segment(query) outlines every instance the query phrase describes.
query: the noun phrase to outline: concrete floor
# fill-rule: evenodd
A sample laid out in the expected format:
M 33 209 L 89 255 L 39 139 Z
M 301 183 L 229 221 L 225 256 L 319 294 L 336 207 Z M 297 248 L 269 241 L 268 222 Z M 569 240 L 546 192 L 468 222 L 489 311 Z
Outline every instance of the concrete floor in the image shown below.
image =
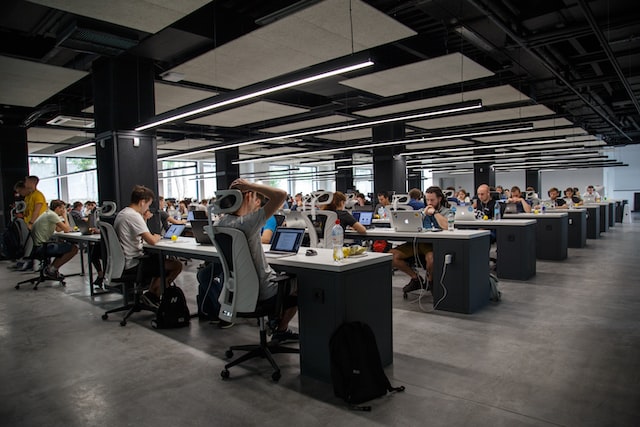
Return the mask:
M 234 369 L 228 382 L 220 379 L 226 345 L 255 341 L 258 333 L 253 323 L 243 322 L 226 331 L 196 320 L 189 328 L 161 331 L 150 328 L 151 313 L 138 313 L 126 327 L 119 327 L 117 314 L 105 322 L 100 317 L 104 309 L 118 304 L 117 294 L 90 298 L 85 277 L 69 277 L 66 289 L 47 281 L 38 291 L 12 288 L 15 283 L 28 275 L 7 270 L 8 261 L 0 264 L 0 426 L 283 426 L 358 426 L 362 425 L 431 426 L 635 426 L 640 424 L 640 263 L 640 223 L 619 224 L 583 249 L 569 249 L 569 258 L 562 262 L 537 261 L 537 275 L 527 282 L 500 281 L 504 301 L 490 305 L 473 315 L 420 311 L 430 309 L 430 295 L 421 302 L 402 300 L 401 288 L 408 280 L 401 272 L 394 275 L 394 364 L 386 370 L 393 385 L 405 385 L 406 392 L 374 400 L 372 413 L 350 411 L 334 396 L 330 385 L 300 376 L 296 355 L 279 355 L 283 376 L 279 383 L 270 382 L 270 370 L 263 359 Z M 191 262 L 178 280 L 195 309 L 195 272 L 198 261 Z M 78 259 L 62 269 L 67 274 L 79 271 Z

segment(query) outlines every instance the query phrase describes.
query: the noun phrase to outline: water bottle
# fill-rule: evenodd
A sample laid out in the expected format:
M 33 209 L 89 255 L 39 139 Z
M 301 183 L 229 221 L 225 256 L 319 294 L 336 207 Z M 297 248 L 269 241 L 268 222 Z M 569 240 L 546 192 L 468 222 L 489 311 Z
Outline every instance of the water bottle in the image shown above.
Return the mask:
M 334 261 L 339 262 L 343 259 L 344 255 L 343 252 L 344 232 L 340 224 L 340 220 L 337 219 L 331 231 L 331 240 L 333 252 L 333 257 Z
M 543 203 L 541 207 L 541 213 L 544 214 L 545 214 L 546 208 L 545 204 Z
M 501 204 L 496 201 L 494 207 L 494 215 L 493 219 L 496 220 L 500 220 L 501 218 L 501 214 L 500 205 Z
M 449 212 L 447 216 L 448 227 L 448 231 L 454 231 L 455 227 L 455 214 L 456 210 L 455 207 L 452 207 Z
M 378 216 L 381 220 L 382 219 L 386 216 L 386 212 L 384 207 L 380 206 L 378 210 Z

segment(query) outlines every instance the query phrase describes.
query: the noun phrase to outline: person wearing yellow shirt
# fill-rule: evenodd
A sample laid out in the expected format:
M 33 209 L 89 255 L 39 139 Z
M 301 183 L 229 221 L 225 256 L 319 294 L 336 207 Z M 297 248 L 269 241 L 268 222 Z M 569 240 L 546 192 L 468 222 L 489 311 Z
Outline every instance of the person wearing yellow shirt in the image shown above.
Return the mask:
M 17 190 L 24 198 L 26 206 L 24 213 L 24 219 L 30 229 L 37 218 L 48 209 L 45 196 L 36 188 L 39 181 L 38 176 L 27 176 L 23 182 L 23 190 L 17 189 Z

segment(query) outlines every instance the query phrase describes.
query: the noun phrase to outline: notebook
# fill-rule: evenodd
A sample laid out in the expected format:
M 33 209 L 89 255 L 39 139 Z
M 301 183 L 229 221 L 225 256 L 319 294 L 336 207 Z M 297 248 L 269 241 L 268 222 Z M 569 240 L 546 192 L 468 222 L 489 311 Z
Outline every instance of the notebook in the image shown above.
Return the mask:
M 197 243 L 204 245 L 211 245 L 213 244 L 209 236 L 204 227 L 208 225 L 208 220 L 204 219 L 204 220 L 200 219 L 196 219 L 191 221 L 191 227 L 193 235 Z
M 426 231 L 423 227 L 423 215 L 421 211 L 393 211 L 391 214 L 391 225 L 396 231 L 401 232 L 417 232 Z
M 372 225 L 373 213 L 372 211 L 359 211 L 357 212 L 353 212 L 352 214 L 356 220 L 356 221 L 360 222 L 363 226 L 368 227 Z
M 185 225 L 179 224 L 172 224 L 164 235 L 163 238 L 167 239 L 171 239 L 173 235 L 178 236 L 180 236 L 183 232 L 185 228 Z
M 305 229 L 301 228 L 277 227 L 269 250 L 265 252 L 265 256 L 270 258 L 288 256 L 297 254 L 303 239 L 305 233 Z

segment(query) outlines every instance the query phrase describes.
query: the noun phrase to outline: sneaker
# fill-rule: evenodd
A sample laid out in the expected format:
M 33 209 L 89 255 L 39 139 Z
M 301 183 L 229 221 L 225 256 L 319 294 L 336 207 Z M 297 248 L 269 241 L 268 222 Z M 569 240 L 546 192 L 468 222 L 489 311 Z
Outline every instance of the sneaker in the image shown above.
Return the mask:
M 143 304 L 153 308 L 159 308 L 160 300 L 155 294 L 151 293 L 148 290 L 141 295 L 140 300 Z
M 419 275 L 417 278 L 411 279 L 411 280 L 408 284 L 403 287 L 403 293 L 408 293 L 416 290 L 423 289 L 424 289 L 424 284 Z
M 33 260 L 28 260 L 21 263 L 23 264 L 19 266 L 17 270 L 20 271 L 31 271 L 33 268 Z
M 103 288 L 103 278 L 101 277 L 97 277 L 92 284 L 95 290 L 102 290 Z
M 288 329 L 284 331 L 275 331 L 272 336 L 271 341 L 274 342 L 282 343 L 286 342 L 299 341 L 299 334 L 298 334 L 294 332 L 289 329 Z
M 229 322 L 219 319 L 218 324 L 218 328 L 222 329 L 226 329 L 230 328 L 235 325 L 234 324 L 233 322 Z
M 45 269 L 45 276 L 49 279 L 61 281 L 65 278 L 64 277 L 58 270 L 54 271 L 53 272 L 50 268 L 46 268 L 48 269 Z

